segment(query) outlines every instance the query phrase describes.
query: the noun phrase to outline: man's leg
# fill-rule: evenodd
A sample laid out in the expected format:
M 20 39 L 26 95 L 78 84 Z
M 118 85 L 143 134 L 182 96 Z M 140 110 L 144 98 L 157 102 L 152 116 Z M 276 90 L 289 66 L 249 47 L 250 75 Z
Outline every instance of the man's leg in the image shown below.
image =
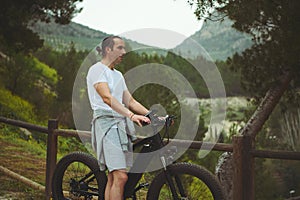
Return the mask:
M 107 182 L 105 190 L 105 200 L 110 200 L 110 192 L 113 181 L 113 177 L 112 173 L 109 172 L 107 176 Z
M 124 187 L 126 183 L 128 178 L 127 173 L 125 170 L 116 170 L 112 172 L 111 171 L 113 181 L 110 190 L 110 194 L 109 196 L 110 200 L 123 200 L 124 188 Z

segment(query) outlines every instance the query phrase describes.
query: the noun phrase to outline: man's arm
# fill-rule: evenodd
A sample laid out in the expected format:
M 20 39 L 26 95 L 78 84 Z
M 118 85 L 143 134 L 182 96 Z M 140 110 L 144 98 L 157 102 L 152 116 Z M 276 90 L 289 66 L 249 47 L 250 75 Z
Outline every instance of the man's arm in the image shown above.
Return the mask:
M 142 115 L 137 115 L 133 113 L 128 109 L 125 107 L 112 96 L 109 88 L 107 83 L 106 82 L 102 82 L 100 83 L 96 83 L 94 86 L 98 94 L 100 95 L 104 102 L 105 103 L 111 107 L 114 110 L 120 114 L 126 117 L 129 117 L 132 121 L 136 122 L 139 126 L 143 126 L 141 124 L 142 121 L 149 123 L 150 123 L 150 120 Z
M 131 110 L 135 113 L 142 115 L 144 115 L 148 113 L 150 111 L 144 107 L 144 106 L 134 99 L 128 90 L 126 90 L 125 92 L 124 90 L 123 97 L 123 103 Z

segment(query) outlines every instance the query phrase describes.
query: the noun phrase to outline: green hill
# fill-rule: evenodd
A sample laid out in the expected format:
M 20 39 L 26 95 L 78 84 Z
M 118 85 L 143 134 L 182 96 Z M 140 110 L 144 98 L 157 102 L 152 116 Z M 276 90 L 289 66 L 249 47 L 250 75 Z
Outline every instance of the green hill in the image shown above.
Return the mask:
M 202 53 L 197 51 L 192 47 L 191 43 L 196 42 L 200 44 L 209 54 L 213 60 L 225 60 L 236 52 L 241 52 L 247 48 L 251 47 L 252 43 L 250 36 L 244 33 L 239 32 L 230 26 L 234 23 L 226 17 L 222 22 L 209 21 L 205 22 L 201 30 L 198 31 L 194 34 L 188 38 L 176 47 L 176 51 L 184 52 L 186 53 L 188 52 L 191 56 L 195 57 Z
M 104 36 L 105 37 L 109 35 L 105 33 L 100 31 L 93 30 L 88 27 L 72 22 L 70 24 L 64 25 L 57 24 L 53 22 L 48 23 L 38 22 L 31 27 L 35 32 L 39 33 L 40 37 L 45 40 L 44 41 L 46 45 L 50 46 L 56 50 L 64 50 L 68 48 L 72 41 L 75 45 L 76 50 L 90 50 L 94 48 Z
M 77 50 L 92 50 L 101 40 L 109 35 L 109 34 L 101 31 L 95 30 L 83 25 L 73 22 L 66 25 L 62 25 L 52 22 L 48 23 L 38 22 L 30 27 L 36 32 L 37 32 L 44 41 L 46 45 L 50 46 L 56 50 L 62 51 L 68 49 L 71 42 L 73 42 Z M 129 40 L 125 41 L 133 48 L 144 46 L 146 46 L 130 40 Z
M 222 22 L 207 21 L 200 30 L 188 38 L 175 48 L 175 52 L 187 53 L 194 57 L 199 55 L 203 55 L 203 52 L 199 52 L 199 48 L 194 48 L 190 41 L 194 41 L 200 44 L 209 54 L 213 60 L 226 60 L 226 58 L 231 56 L 236 52 L 241 52 L 252 45 L 251 37 L 244 33 L 239 32 L 230 26 L 234 23 L 226 17 Z M 66 25 L 57 24 L 53 22 L 47 23 L 38 22 L 31 28 L 36 32 L 44 39 L 46 45 L 50 46 L 57 50 L 63 50 L 67 49 L 72 41 L 74 43 L 77 50 L 91 50 L 105 37 L 109 35 L 108 33 L 92 29 L 86 26 L 73 22 Z M 126 40 L 129 45 L 133 48 L 141 47 L 145 45 L 129 40 Z

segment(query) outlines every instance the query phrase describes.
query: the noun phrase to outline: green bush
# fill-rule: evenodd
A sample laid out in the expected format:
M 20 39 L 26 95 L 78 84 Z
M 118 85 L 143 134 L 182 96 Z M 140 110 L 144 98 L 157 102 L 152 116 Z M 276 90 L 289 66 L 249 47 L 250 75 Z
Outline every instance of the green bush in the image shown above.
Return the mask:
M 36 117 L 34 113 L 34 106 L 25 100 L 15 95 L 14 95 L 9 91 L 5 89 L 1 88 L 0 89 L 0 116 L 16 119 L 25 121 L 30 122 L 34 122 L 36 121 Z

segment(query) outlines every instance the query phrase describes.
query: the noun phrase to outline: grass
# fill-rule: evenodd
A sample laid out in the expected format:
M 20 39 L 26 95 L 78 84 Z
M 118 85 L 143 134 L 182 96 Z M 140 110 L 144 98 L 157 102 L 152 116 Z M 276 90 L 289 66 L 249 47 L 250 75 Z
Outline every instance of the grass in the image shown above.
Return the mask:
M 14 134 L 8 134 L 6 129 L 1 128 L 0 131 L 0 155 L 1 165 L 6 168 L 34 181 L 41 184 L 41 185 L 45 185 L 46 154 L 46 148 L 42 143 L 38 143 L 34 140 L 29 140 L 27 141 L 18 137 Z M 28 199 L 32 200 L 39 199 L 45 199 L 44 193 L 30 188 L 22 183 L 10 178 L 4 174 L 0 172 L 0 199 Z
M 46 166 L 46 143 L 42 140 L 39 142 L 30 136 L 24 134 L 19 128 L 7 125 L 0 124 L 0 165 L 6 168 L 40 184 L 45 186 Z M 24 184 L 10 178 L 6 175 L 0 172 L 0 199 L 8 199 L 12 200 L 17 199 L 25 199 L 36 200 L 45 199 L 45 196 L 43 192 L 32 189 Z M 65 138 L 59 137 L 58 146 L 58 160 L 66 154 L 73 151 L 84 151 L 85 149 L 81 142 L 78 141 L 74 138 Z
M 19 199 L 32 200 L 45 199 L 45 195 L 41 192 L 33 189 L 13 179 L 7 177 L 5 174 L 1 173 L 0 174 L 0 183 L 1 181 L 0 190 L 0 199 L 8 199 L 12 200 Z

